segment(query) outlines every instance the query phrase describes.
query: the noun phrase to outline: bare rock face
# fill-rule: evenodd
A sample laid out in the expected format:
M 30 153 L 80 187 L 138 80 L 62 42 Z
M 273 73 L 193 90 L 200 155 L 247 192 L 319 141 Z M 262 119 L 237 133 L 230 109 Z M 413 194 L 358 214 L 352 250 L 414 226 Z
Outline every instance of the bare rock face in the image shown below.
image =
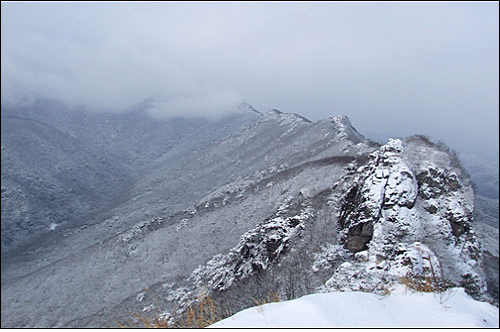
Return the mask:
M 481 258 L 479 242 L 471 227 L 473 206 L 473 192 L 468 179 L 459 177 L 461 169 L 453 164 L 453 156 L 433 146 L 410 138 L 404 142 L 400 140 L 390 140 L 377 151 L 371 154 L 369 163 L 357 170 L 358 175 L 353 182 L 352 187 L 343 198 L 343 202 L 338 221 L 342 233 L 341 242 L 347 250 L 353 253 L 363 252 L 364 261 L 357 259 L 345 265 L 341 265 L 326 285 L 331 288 L 342 289 L 367 279 L 376 278 L 379 282 L 371 282 L 374 291 L 379 291 L 385 280 L 404 277 L 408 274 L 424 278 L 438 278 L 465 287 L 470 294 L 477 295 L 484 294 L 486 289 L 480 266 Z
M 402 150 L 401 141 L 391 140 L 388 144 L 372 154 L 370 163 L 359 170 L 360 174 L 353 187 L 346 196 L 340 213 L 339 222 L 341 228 L 345 230 L 344 240 L 346 249 L 352 252 L 356 252 L 367 249 L 367 244 L 372 240 L 374 229 L 374 224 L 381 219 L 396 221 L 402 208 L 409 209 L 413 207 L 417 194 L 417 186 L 413 175 L 410 170 L 401 160 L 400 154 Z

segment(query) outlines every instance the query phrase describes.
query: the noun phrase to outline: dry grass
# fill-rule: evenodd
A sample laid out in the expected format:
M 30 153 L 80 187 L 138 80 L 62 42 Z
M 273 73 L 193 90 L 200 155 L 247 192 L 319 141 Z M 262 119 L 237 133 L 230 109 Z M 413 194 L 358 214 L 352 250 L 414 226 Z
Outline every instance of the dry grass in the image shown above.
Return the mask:
M 226 309 L 222 309 L 220 305 L 215 302 L 210 296 L 205 296 L 198 299 L 194 302 L 190 304 L 184 313 L 178 321 L 175 327 L 182 328 L 202 328 L 213 324 L 223 318 L 223 314 L 228 310 Z
M 279 296 L 276 292 L 272 291 L 271 291 L 264 297 L 260 299 L 258 299 L 252 298 L 257 310 L 262 313 L 265 310 L 261 306 L 265 304 L 274 302 L 278 302 L 280 301 Z
M 280 300 L 279 296 L 276 292 L 272 291 L 270 291 L 264 298 L 258 299 L 252 298 L 252 299 L 256 306 L 258 306 L 269 303 L 275 302 L 279 302 Z
M 419 292 L 429 292 L 442 293 L 452 286 L 452 284 L 442 277 L 438 277 L 435 273 L 431 263 L 431 275 L 423 277 L 424 276 L 415 276 L 409 273 L 404 277 L 399 278 L 399 283 L 405 285 L 408 289 Z
M 390 296 L 392 292 L 391 291 L 389 287 L 385 286 L 383 288 L 383 295 L 384 297 L 389 296 Z
M 135 328 L 139 327 L 146 328 L 168 328 L 170 327 L 167 320 L 162 320 L 155 318 L 146 317 L 142 315 L 137 313 L 135 313 L 131 314 L 132 317 L 138 320 L 140 326 L 136 326 L 136 324 L 127 324 L 117 323 L 118 328 Z
M 118 327 L 123 328 L 202 328 L 213 324 L 222 319 L 224 314 L 231 315 L 229 311 L 216 304 L 214 300 L 209 296 L 200 296 L 190 303 L 182 313 L 177 313 L 177 308 L 169 318 L 165 319 L 154 317 L 145 316 L 140 313 L 133 313 L 129 315 L 134 318 L 136 323 L 117 323 Z M 170 317 L 174 317 L 174 319 L 170 319 Z
M 399 282 L 407 287 L 407 289 L 413 290 L 419 292 L 437 292 L 442 291 L 440 284 L 436 282 L 430 277 L 416 277 L 408 274 L 404 277 L 399 278 Z
M 203 295 L 192 301 L 182 313 L 177 313 L 176 309 L 170 317 L 176 317 L 172 319 L 151 318 L 140 313 L 132 313 L 130 316 L 134 319 L 136 323 L 117 324 L 118 327 L 123 328 L 203 328 L 211 325 L 233 314 L 230 304 L 221 305 L 215 301 L 208 295 Z M 266 297 L 259 299 L 251 298 L 257 306 L 268 303 L 280 301 L 278 294 L 275 292 L 269 292 Z
M 428 292 L 441 293 L 445 292 L 449 288 L 454 286 L 454 285 L 441 276 L 437 276 L 435 272 L 435 268 L 432 262 L 430 254 L 428 254 L 427 257 L 422 257 L 429 262 L 430 272 L 430 276 L 415 276 L 409 273 L 404 277 L 399 278 L 399 283 L 405 285 L 408 289 L 419 292 Z

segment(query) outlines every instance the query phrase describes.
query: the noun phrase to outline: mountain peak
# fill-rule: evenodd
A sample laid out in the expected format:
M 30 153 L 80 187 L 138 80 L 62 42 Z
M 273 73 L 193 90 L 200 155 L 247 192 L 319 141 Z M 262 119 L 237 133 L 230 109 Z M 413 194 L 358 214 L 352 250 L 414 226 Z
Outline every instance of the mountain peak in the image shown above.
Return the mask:
M 264 115 L 260 112 L 250 104 L 247 102 L 242 102 L 238 107 L 239 110 L 246 112 L 253 112 L 261 115 Z
M 332 122 L 332 123 L 344 125 L 352 125 L 352 124 L 349 117 L 341 114 L 342 115 L 339 115 L 333 116 L 329 118 Z
M 298 114 L 294 113 L 289 113 L 283 112 L 277 109 L 273 108 L 273 109 L 268 110 L 266 115 L 270 117 L 274 117 L 285 118 L 291 119 L 300 120 L 307 123 L 312 123 L 312 121 Z

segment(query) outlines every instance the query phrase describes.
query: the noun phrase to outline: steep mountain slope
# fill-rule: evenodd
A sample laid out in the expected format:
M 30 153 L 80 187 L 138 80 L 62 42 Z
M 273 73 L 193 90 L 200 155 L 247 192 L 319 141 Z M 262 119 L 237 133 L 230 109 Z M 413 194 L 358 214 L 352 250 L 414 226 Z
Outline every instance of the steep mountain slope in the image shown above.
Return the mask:
M 107 206 L 82 219 L 78 225 L 56 228 L 44 241 L 2 257 L 2 286 L 2 326 L 112 326 L 127 318 L 130 311 L 143 311 L 152 315 L 160 310 L 172 311 L 180 305 L 181 309 L 202 293 L 209 293 L 217 300 L 231 302 L 234 311 L 254 305 L 252 298 L 259 298 L 271 291 L 290 299 L 321 289 L 327 281 L 330 288 L 355 287 L 367 279 L 371 291 L 379 291 L 376 280 L 393 280 L 407 271 L 429 273 L 424 261 L 411 259 L 423 249 L 450 281 L 463 286 L 476 297 L 485 297 L 486 289 L 477 239 L 471 229 L 473 194 L 469 181 L 449 151 L 418 137 L 390 142 L 382 147 L 363 138 L 344 115 L 313 122 L 298 115 L 272 110 L 263 114 L 244 104 L 238 113 L 220 120 L 191 124 L 172 145 L 159 152 L 152 146 L 139 156 L 127 150 L 127 145 L 105 140 L 111 130 L 102 124 L 103 114 L 95 124 L 102 134 L 93 141 L 82 132 L 74 135 L 86 144 L 129 167 L 135 182 Z M 59 125 L 69 131 L 79 126 L 67 121 Z M 360 281 L 350 285 L 339 282 L 346 278 Z M 161 138 L 151 138 L 152 145 L 161 144 Z M 132 134 L 130 146 L 139 146 Z M 402 264 L 407 257 L 414 268 Z
M 34 235 L 45 233 L 61 224 L 70 222 L 106 204 L 115 195 L 116 191 L 130 181 L 130 177 L 123 165 L 107 158 L 65 133 L 47 124 L 31 119 L 13 116 L 3 116 L 1 124 L 2 202 L 2 253 L 24 241 L 30 241 Z
M 28 107 L 20 107 L 16 108 L 6 107 L 2 109 L 2 116 L 17 116 L 35 120 L 54 127 L 70 136 L 81 144 L 95 152 L 99 153 L 109 159 L 125 165 L 131 170 L 136 171 L 149 166 L 151 162 L 168 151 L 182 139 L 207 123 L 206 119 L 186 119 L 178 118 L 161 121 L 153 119 L 147 115 L 145 109 L 141 108 L 126 113 L 94 113 L 83 110 L 72 110 L 54 101 L 40 100 Z
M 20 297 L 30 298 L 35 308 L 17 307 L 11 304 L 1 311 L 5 321 L 9 321 L 9 311 L 17 312 L 22 321 L 14 320 L 15 325 L 61 325 L 73 318 L 90 315 L 111 305 L 100 300 L 101 294 L 106 292 L 109 303 L 117 303 L 147 286 L 162 281 L 181 279 L 212 255 L 230 248 L 240 235 L 265 218 L 275 207 L 277 198 L 286 200 L 289 190 L 298 191 L 303 183 L 312 179 L 318 187 L 324 186 L 321 179 L 329 173 L 333 174 L 361 150 L 369 148 L 361 142 L 362 138 L 343 116 L 313 124 L 299 116 L 272 111 L 265 115 L 252 112 L 251 116 L 260 118 L 222 140 L 210 140 L 216 130 L 223 132 L 243 123 L 236 118 L 227 119 L 227 130 L 219 123 L 182 141 L 157 161 L 162 166 L 141 177 L 129 191 L 126 199 L 101 214 L 95 216 L 82 227 L 75 229 L 58 229 L 53 233 L 59 235 L 58 240 L 34 249 L 20 262 L 18 256 L 2 258 L 8 263 L 9 269 L 2 267 L 2 301 Z M 74 303 L 93 303 L 78 311 L 60 300 L 72 297 Z M 225 207 L 226 202 L 220 199 L 229 191 L 235 204 Z M 101 285 L 98 293 L 85 292 L 89 284 Z M 59 292 L 48 300 L 42 294 L 53 290 L 56 284 Z M 263 177 L 273 177 L 275 185 L 269 181 L 263 185 Z M 34 288 L 29 285 L 40 280 L 47 280 Z M 225 223 L 233 220 L 238 221 L 228 229 Z M 303 177 L 297 184 L 290 176 Z M 56 314 L 50 316 L 45 315 L 49 308 Z M 202 142 L 211 142 L 209 146 L 203 147 Z M 247 192 L 253 194 L 244 199 Z
M 309 185 L 307 181 L 299 192 L 291 193 L 287 200 L 276 207 L 273 214 L 241 237 L 239 243 L 226 254 L 219 254 L 193 272 L 190 277 L 191 285 L 179 287 L 168 283 L 164 289 L 165 297 L 181 301 L 207 294 L 221 303 L 230 303 L 235 311 L 251 306 L 251 298 L 263 298 L 268 292 L 276 292 L 284 298 L 290 299 L 313 292 L 339 290 L 360 290 L 385 295 L 389 286 L 399 283 L 402 277 L 424 284 L 428 282 L 437 290 L 450 285 L 459 285 L 476 298 L 487 299 L 485 277 L 480 265 L 482 260 L 478 239 L 471 228 L 473 204 L 473 194 L 470 182 L 453 156 L 446 150 L 417 136 L 404 140 L 391 140 L 367 158 L 356 158 L 344 167 L 342 176 L 323 179 L 324 188 Z
M 173 119 L 166 121 L 153 120 L 141 111 L 119 114 L 97 114 L 81 111 L 71 111 L 54 102 L 42 101 L 29 108 L 2 109 L 2 255 L 23 243 L 38 242 L 33 240 L 34 236 L 43 241 L 49 231 L 76 228 L 87 225 L 89 220 L 128 199 L 128 192 L 134 182 L 156 166 L 155 161 L 179 144 L 189 151 L 197 147 L 202 147 L 212 140 L 234 131 L 241 125 L 257 118 L 257 113 L 245 110 L 221 120 L 189 119 Z M 26 250 L 20 248 L 13 255 Z
M 499 210 L 499 206 L 498 199 L 493 199 L 481 196 L 482 195 L 476 195 L 475 204 L 473 229 L 481 240 L 483 256 L 482 267 L 486 277 L 486 282 L 488 287 L 488 291 L 498 303 L 499 295 Z

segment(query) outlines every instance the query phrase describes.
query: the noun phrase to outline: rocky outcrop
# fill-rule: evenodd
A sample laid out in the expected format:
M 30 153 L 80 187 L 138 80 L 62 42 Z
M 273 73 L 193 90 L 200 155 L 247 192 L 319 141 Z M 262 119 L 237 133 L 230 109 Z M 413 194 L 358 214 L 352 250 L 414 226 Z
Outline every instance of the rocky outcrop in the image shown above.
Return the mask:
M 339 214 L 338 223 L 342 233 L 341 242 L 347 250 L 356 254 L 354 260 L 339 267 L 326 285 L 331 289 L 360 289 L 364 287 L 372 291 L 382 291 L 381 287 L 389 281 L 407 276 L 445 280 L 464 287 L 471 294 L 478 296 L 485 293 L 486 287 L 482 277 L 480 248 L 476 235 L 471 229 L 473 202 L 472 188 L 467 179 L 460 179 L 457 173 L 461 171 L 452 165 L 452 157 L 448 153 L 424 144 L 418 144 L 413 141 L 389 140 L 388 143 L 372 154 L 368 163 L 357 170 L 357 175 L 350 190 L 344 195 L 342 207 Z
M 300 235 L 304 228 L 306 221 L 312 217 L 312 211 L 305 205 L 299 207 L 299 214 L 289 216 L 289 207 L 286 202 L 278 210 L 275 216 L 260 225 L 256 228 L 249 231 L 242 236 L 238 245 L 225 255 L 219 254 L 214 257 L 206 264 L 199 267 L 194 271 L 190 278 L 197 287 L 206 286 L 211 290 L 220 291 L 226 290 L 235 283 L 267 269 L 277 262 L 282 255 L 289 249 L 289 245 L 292 240 Z
M 367 160 L 360 156 L 344 167 L 346 173 L 328 190 L 317 193 L 302 194 L 306 189 L 279 207 L 274 215 L 243 235 L 238 245 L 225 254 L 218 254 L 191 274 L 192 288 L 183 296 L 185 300 L 195 298 L 203 291 L 225 299 L 252 294 L 251 283 L 257 288 L 266 288 L 275 280 L 292 280 L 296 283 L 310 282 L 311 288 L 321 291 L 363 291 L 386 295 L 390 293 L 391 286 L 400 283 L 407 283 L 426 290 L 439 292 L 451 286 L 461 286 L 477 298 L 487 299 L 485 278 L 480 266 L 482 259 L 476 235 L 471 229 L 473 202 L 473 193 L 469 181 L 453 163 L 453 156 L 447 151 L 411 139 L 405 140 L 394 139 L 372 152 Z M 338 236 L 326 242 L 312 230 L 327 210 L 336 215 L 332 220 L 338 224 Z M 273 290 L 286 289 L 280 281 L 276 281 Z M 295 270 L 291 267 L 283 268 L 284 261 L 293 261 Z M 291 278 L 291 273 L 300 268 L 302 276 Z M 282 293 L 283 298 L 290 298 L 290 294 Z M 308 255 L 312 246 L 312 260 Z M 247 305 L 240 303 L 241 309 Z
M 365 166 L 358 169 L 359 176 L 354 182 L 353 186 L 345 196 L 339 217 L 340 228 L 344 230 L 343 239 L 346 249 L 355 252 L 368 249 L 367 244 L 372 240 L 375 225 L 384 220 L 395 222 L 399 221 L 401 213 L 410 209 L 414 206 L 417 195 L 417 185 L 413 174 L 401 159 L 402 143 L 397 140 L 393 140 L 371 155 L 371 161 Z

